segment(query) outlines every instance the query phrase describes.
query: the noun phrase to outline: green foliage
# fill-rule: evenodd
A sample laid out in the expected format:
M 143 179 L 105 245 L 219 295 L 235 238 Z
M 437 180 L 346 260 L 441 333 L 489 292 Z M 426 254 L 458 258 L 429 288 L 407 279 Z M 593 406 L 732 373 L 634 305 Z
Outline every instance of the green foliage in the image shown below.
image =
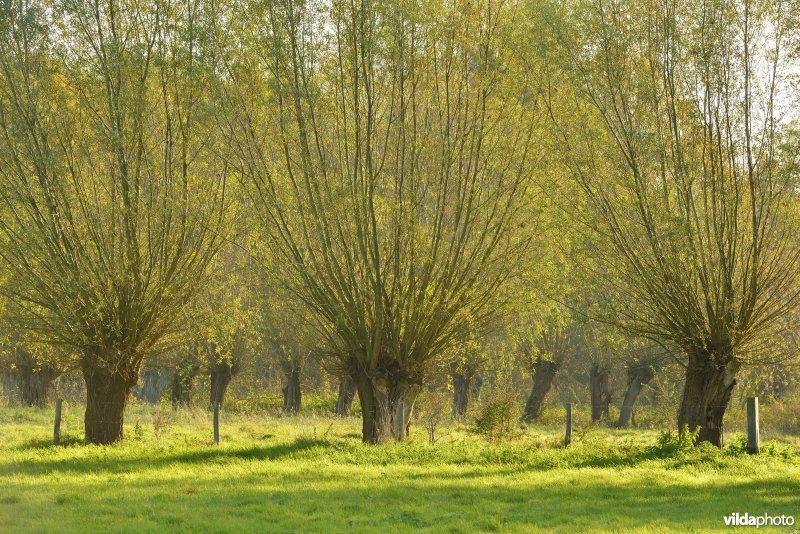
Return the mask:
M 280 394 L 260 393 L 255 392 L 244 397 L 238 398 L 229 397 L 226 401 L 225 410 L 239 414 L 261 414 L 266 413 L 278 416 L 283 413 L 283 398 Z M 321 415 L 332 414 L 335 409 L 337 398 L 335 393 L 329 393 L 323 394 L 311 392 L 303 392 L 302 412 L 308 414 L 317 414 Z M 351 415 L 360 415 L 361 411 L 360 404 L 356 395 L 351 410 Z
M 725 445 L 724 449 L 725 453 L 734 456 L 748 454 L 748 444 L 747 437 L 742 434 L 736 434 L 733 439 L 729 441 L 729 443 Z
M 415 408 L 416 418 L 428 433 L 428 438 L 431 445 L 435 444 L 437 440 L 436 432 L 450 413 L 450 404 L 452 397 L 452 393 L 448 390 L 436 390 L 423 392 L 416 401 Z
M 508 384 L 498 383 L 483 403 L 477 409 L 474 421 L 474 431 L 491 441 L 500 441 L 512 437 L 519 424 L 521 413 L 521 406 L 515 389 Z
M 761 412 L 765 411 L 769 413 L 769 418 L 763 421 L 764 428 L 778 433 L 800 435 L 800 399 L 796 398 L 797 393 L 795 393 L 795 398 L 790 398 L 784 401 L 775 401 L 763 407 Z
M 783 443 L 780 443 L 775 440 L 771 440 L 760 444 L 760 456 L 766 456 L 788 461 L 796 460 L 796 456 L 797 452 L 791 447 Z M 747 435 L 736 433 L 723 450 L 724 454 L 731 456 L 740 456 L 749 455 Z
M 692 453 L 695 449 L 695 443 L 701 429 L 698 428 L 693 431 L 689 430 L 688 425 L 684 425 L 680 432 L 666 431 L 659 436 L 657 444 L 652 451 L 665 455 L 679 455 Z

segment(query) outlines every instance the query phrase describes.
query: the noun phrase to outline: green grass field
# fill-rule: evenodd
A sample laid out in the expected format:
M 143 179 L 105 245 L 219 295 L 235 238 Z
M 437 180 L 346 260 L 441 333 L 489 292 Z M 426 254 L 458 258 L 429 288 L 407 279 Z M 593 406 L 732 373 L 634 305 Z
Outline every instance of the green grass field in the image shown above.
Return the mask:
M 141 532 L 267 532 L 318 531 L 447 532 L 505 531 L 516 532 L 700 532 L 729 530 L 722 517 L 733 512 L 793 516 L 800 522 L 800 464 L 797 441 L 765 446 L 766 453 L 755 458 L 742 453 L 740 439 L 726 449 L 677 450 L 652 431 L 619 431 L 606 428 L 575 428 L 575 442 L 566 450 L 560 447 L 560 427 L 528 427 L 511 441 L 492 445 L 458 425 L 440 429 L 438 444 L 430 446 L 424 428 L 413 428 L 410 442 L 379 447 L 360 444 L 360 419 L 303 416 L 283 418 L 222 413 L 222 445 L 216 449 L 211 443 L 211 418 L 207 412 L 131 406 L 126 416 L 126 440 L 117 446 L 88 446 L 81 443 L 82 411 L 79 406 L 65 406 L 62 445 L 51 445 L 52 410 L 0 408 L 0 532 Z M 777 532 L 798 532 L 798 526 L 771 529 Z

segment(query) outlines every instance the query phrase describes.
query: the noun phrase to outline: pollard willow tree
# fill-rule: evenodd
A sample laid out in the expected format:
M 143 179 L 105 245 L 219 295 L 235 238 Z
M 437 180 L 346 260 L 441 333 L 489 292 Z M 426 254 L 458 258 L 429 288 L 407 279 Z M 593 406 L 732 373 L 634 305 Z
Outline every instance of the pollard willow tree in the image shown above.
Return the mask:
M 678 427 L 700 431 L 696 440 L 721 445 L 723 417 L 741 366 L 769 347 L 764 344 L 797 302 L 798 256 L 796 227 L 797 177 L 785 172 L 779 148 L 784 131 L 789 77 L 796 74 L 791 2 L 750 0 L 723 2 L 700 0 L 637 1 L 617 0 L 580 3 L 579 43 L 571 48 L 581 125 L 560 130 L 571 157 L 572 170 L 590 201 L 591 217 L 608 237 L 621 294 L 630 300 L 629 312 L 621 322 L 634 331 L 685 353 L 686 380 L 678 416 Z
M 257 266 L 245 249 L 229 244 L 220 250 L 210 264 L 211 274 L 210 280 L 196 301 L 194 317 L 198 320 L 195 330 L 194 339 L 205 368 L 210 376 L 210 407 L 223 404 L 226 392 L 233 378 L 250 366 L 261 342 L 259 331 L 259 305 L 257 297 Z M 238 223 L 235 228 L 240 229 L 241 220 L 237 215 Z
M 311 321 L 311 317 L 307 306 L 291 291 L 284 285 L 279 276 L 271 277 L 272 284 L 263 288 L 262 307 L 262 331 L 266 347 L 273 365 L 283 373 L 284 381 L 281 390 L 284 402 L 283 408 L 286 413 L 295 414 L 300 411 L 302 399 L 301 380 L 304 372 L 316 358 L 320 337 Z
M 519 340 L 519 350 L 523 366 L 530 372 L 532 379 L 531 391 L 526 401 L 523 417 L 524 421 L 529 423 L 535 421 L 540 417 L 544 407 L 546 397 L 555 381 L 557 375 L 573 355 L 580 350 L 581 341 L 581 326 L 577 320 L 564 313 L 550 311 L 530 332 Z
M 515 2 L 335 2 L 318 11 L 305 2 L 273 1 L 255 27 L 269 30 L 250 32 L 255 50 L 230 70 L 239 88 L 235 93 L 239 111 L 229 127 L 242 156 L 243 176 L 253 184 L 253 194 L 287 268 L 286 281 L 312 309 L 336 368 L 355 382 L 363 412 L 363 441 L 379 444 L 404 433 L 395 420 L 402 402 L 406 422 L 431 362 L 443 353 L 468 319 L 479 323 L 493 312 L 488 304 L 511 271 L 524 243 L 518 232 L 533 158 L 534 106 L 523 103 L 524 75 L 520 75 L 511 47 L 516 7 Z M 251 88 L 266 86 L 265 101 L 256 101 Z
M 201 11 L 196 2 L 44 1 L 5 1 L 0 8 L 0 181 L 2 254 L 14 271 L 16 281 L 10 294 L 21 324 L 38 340 L 61 346 L 75 357 L 86 381 L 85 435 L 90 443 L 110 443 L 122 438 L 124 408 L 144 357 L 158 350 L 180 327 L 181 312 L 196 291 L 219 244 L 218 232 L 224 210 L 224 176 L 215 165 L 197 154 L 214 138 L 202 129 L 203 72 L 197 28 Z

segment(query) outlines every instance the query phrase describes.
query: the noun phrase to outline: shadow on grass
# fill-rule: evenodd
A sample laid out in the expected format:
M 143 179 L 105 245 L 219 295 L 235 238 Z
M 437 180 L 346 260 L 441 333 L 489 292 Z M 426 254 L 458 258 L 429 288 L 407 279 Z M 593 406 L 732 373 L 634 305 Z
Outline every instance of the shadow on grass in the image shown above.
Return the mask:
M 52 439 L 36 439 L 25 442 L 14 447 L 16 450 L 44 450 L 54 448 L 62 448 L 72 446 L 82 445 L 85 444 L 85 440 L 75 436 L 62 436 L 58 444 L 54 444 Z
M 606 454 L 594 456 L 575 462 L 573 467 L 590 468 L 602 468 L 625 467 L 633 468 L 638 467 L 647 462 L 662 460 L 674 460 L 679 457 L 675 454 L 657 447 L 647 447 L 642 449 L 634 451 L 608 451 Z M 700 458 L 694 457 L 689 457 L 686 463 L 696 463 L 704 461 Z
M 18 472 L 37 473 L 56 471 L 65 472 L 90 472 L 95 473 L 136 471 L 157 468 L 172 464 L 197 464 L 215 461 L 238 460 L 276 460 L 314 449 L 325 449 L 335 446 L 330 441 L 300 438 L 291 443 L 279 444 L 271 446 L 255 446 L 243 448 L 222 448 L 210 447 L 206 449 L 195 449 L 172 453 L 157 449 L 143 449 L 133 457 L 118 457 L 108 456 L 71 459 L 67 458 L 32 462 L 14 462 L 0 468 L 0 475 Z M 20 446 L 20 448 L 57 449 L 68 444 L 53 445 L 52 441 L 37 440 Z M 83 440 L 73 438 L 71 445 L 85 444 Z
M 646 472 L 628 473 L 617 478 L 574 473 L 568 475 L 532 473 L 525 477 L 509 479 L 495 472 L 474 474 L 486 480 L 469 480 L 461 474 L 455 477 L 432 470 L 409 477 L 403 474 L 365 471 L 354 465 L 352 475 L 340 472 L 335 474 L 300 467 L 271 477 L 231 475 L 221 478 L 217 475 L 194 478 L 189 482 L 162 481 L 158 476 L 125 482 L 118 487 L 105 481 L 73 489 L 81 498 L 63 497 L 72 507 L 54 509 L 53 514 L 65 525 L 73 516 L 82 519 L 86 528 L 104 526 L 102 511 L 113 501 L 115 516 L 138 518 L 137 529 L 146 530 L 169 524 L 171 529 L 189 531 L 214 529 L 221 531 L 257 530 L 304 531 L 416 531 L 423 529 L 463 532 L 500 530 L 585 532 L 639 529 L 646 532 L 659 531 L 717 530 L 724 528 L 723 517 L 733 512 L 796 514 L 800 506 L 796 479 L 784 476 L 743 482 L 723 476 L 700 484 L 661 478 L 655 482 Z M 234 451 L 237 457 L 276 457 L 281 447 L 258 451 Z M 25 495 L 6 503 L 12 507 L 28 506 Z M 63 489 L 47 485 L 42 490 L 53 494 L 55 500 Z M 318 446 L 313 440 L 285 447 Z M 18 526 L 42 526 L 29 518 Z M 117 499 L 122 490 L 125 496 L 124 501 Z
M 48 440 L 34 440 L 18 446 L 17 450 L 53 451 L 53 455 L 37 454 L 36 460 L 0 462 L 0 474 L 61 472 L 70 473 L 101 473 L 138 472 L 160 468 L 173 464 L 222 464 L 239 460 L 274 461 L 289 457 L 310 462 L 325 458 L 343 466 L 359 465 L 365 467 L 395 465 L 424 467 L 459 466 L 465 469 L 455 478 L 470 478 L 481 475 L 487 467 L 498 473 L 502 471 L 510 474 L 531 471 L 544 472 L 565 469 L 598 468 L 640 468 L 652 463 L 671 468 L 716 464 L 721 461 L 736 461 L 732 456 L 718 453 L 711 454 L 693 453 L 682 455 L 658 446 L 621 449 L 600 449 L 596 450 L 552 448 L 540 449 L 484 449 L 475 453 L 469 449 L 437 449 L 418 444 L 381 447 L 368 447 L 340 441 L 315 438 L 299 438 L 292 442 L 270 445 L 207 447 L 195 446 L 178 450 L 138 448 L 91 446 L 72 436 L 59 445 L 54 445 Z M 77 450 L 86 452 L 72 458 L 67 457 L 70 453 L 61 456 L 56 452 L 70 446 L 78 446 Z

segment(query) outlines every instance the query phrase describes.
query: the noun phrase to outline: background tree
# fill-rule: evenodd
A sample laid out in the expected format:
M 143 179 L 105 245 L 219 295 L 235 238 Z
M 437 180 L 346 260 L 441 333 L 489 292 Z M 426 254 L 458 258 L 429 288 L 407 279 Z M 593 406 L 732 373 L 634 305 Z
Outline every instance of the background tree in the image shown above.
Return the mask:
M 473 398 L 473 393 L 477 387 L 479 392 L 482 383 L 482 379 L 479 374 L 489 357 L 484 336 L 485 327 L 467 323 L 465 330 L 455 339 L 451 347 L 447 352 L 446 358 L 450 360 L 450 375 L 453 392 L 452 413 L 454 420 L 464 420 L 469 406 Z
M 346 416 L 350 414 L 352 406 L 356 393 L 355 383 L 351 377 L 347 376 L 347 377 L 339 381 L 337 395 L 337 400 L 334 411 L 336 415 Z
M 176 371 L 162 362 L 152 360 L 145 363 L 140 371 L 140 377 L 139 384 L 132 390 L 138 400 L 152 404 L 158 404 L 162 399 L 169 389 Z
M 259 327 L 260 304 L 258 290 L 258 277 L 260 273 L 248 248 L 228 243 L 211 262 L 211 279 L 196 309 L 195 319 L 199 322 L 196 341 L 202 354 L 203 366 L 210 376 L 210 406 L 223 403 L 225 394 L 231 381 L 252 358 L 253 353 L 263 344 Z
M 49 400 L 55 380 L 61 375 L 62 370 L 59 366 L 58 358 L 50 351 L 43 347 L 25 347 L 19 344 L 15 344 L 0 349 L 0 371 L 5 377 L 6 382 L 12 384 L 19 402 L 24 406 L 33 406 L 44 407 Z
M 618 420 L 616 424 L 617 428 L 627 428 L 632 421 L 635 405 L 644 388 L 652 381 L 658 371 L 666 365 L 671 356 L 665 353 L 662 348 L 654 344 L 641 341 L 637 343 L 632 342 L 628 348 L 624 365 L 626 372 L 626 386 L 620 409 Z
M 544 406 L 545 399 L 553 384 L 557 374 L 567 361 L 581 346 L 580 324 L 570 317 L 550 316 L 547 321 L 536 325 L 536 331 L 530 333 L 519 341 L 519 349 L 525 366 L 532 376 L 532 387 L 526 401 L 523 417 L 523 421 L 530 422 L 537 420 L 541 414 Z
M 186 407 L 190 405 L 192 401 L 195 387 L 195 381 L 202 371 L 204 362 L 203 354 L 199 342 L 192 342 L 188 346 L 184 346 L 172 352 L 168 361 L 172 362 L 174 369 L 169 387 L 169 397 L 172 404 L 173 408 Z
M 302 403 L 302 388 L 301 383 L 304 367 L 318 356 L 320 341 L 318 332 L 311 323 L 310 313 L 305 304 L 278 282 L 278 278 L 274 278 L 275 283 L 266 290 L 268 294 L 265 300 L 262 317 L 266 346 L 277 363 L 283 375 L 283 384 L 281 390 L 283 397 L 283 409 L 286 413 L 295 414 L 300 411 Z M 348 412 L 350 406 L 346 406 Z

